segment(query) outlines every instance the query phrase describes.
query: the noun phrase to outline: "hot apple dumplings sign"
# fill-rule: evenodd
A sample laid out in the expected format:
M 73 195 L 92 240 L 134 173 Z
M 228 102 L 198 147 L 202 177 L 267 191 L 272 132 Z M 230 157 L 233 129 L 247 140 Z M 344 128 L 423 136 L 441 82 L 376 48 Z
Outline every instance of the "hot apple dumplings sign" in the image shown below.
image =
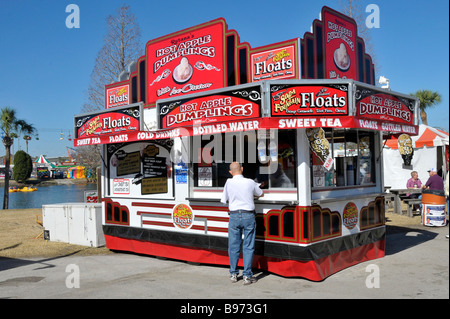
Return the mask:
M 224 44 L 226 24 L 224 19 L 217 19 L 212 21 L 152 40 L 147 43 L 146 54 L 147 70 L 146 105 L 155 105 L 156 100 L 179 96 L 185 94 L 225 87 L 225 65 Z

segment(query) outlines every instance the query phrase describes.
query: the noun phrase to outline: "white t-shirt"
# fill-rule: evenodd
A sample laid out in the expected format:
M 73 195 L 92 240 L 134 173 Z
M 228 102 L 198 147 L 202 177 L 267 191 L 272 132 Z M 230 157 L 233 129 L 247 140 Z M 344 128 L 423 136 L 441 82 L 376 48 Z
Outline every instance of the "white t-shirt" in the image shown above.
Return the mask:
M 224 190 L 222 195 L 221 202 L 225 204 L 228 202 L 230 211 L 241 210 L 246 210 L 251 211 L 255 209 L 254 200 L 254 196 L 260 197 L 264 192 L 259 188 L 259 184 L 250 179 L 242 177 L 244 175 L 235 175 L 232 179 L 228 179 L 224 187 Z

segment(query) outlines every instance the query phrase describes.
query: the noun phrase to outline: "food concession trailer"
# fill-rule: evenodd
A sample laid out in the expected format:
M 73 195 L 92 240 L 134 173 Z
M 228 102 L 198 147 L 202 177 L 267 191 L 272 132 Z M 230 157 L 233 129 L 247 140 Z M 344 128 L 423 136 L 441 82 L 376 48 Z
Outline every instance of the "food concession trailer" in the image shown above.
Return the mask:
M 223 52 L 229 52 L 229 37 L 238 35 L 234 30 L 223 32 L 223 41 L 214 44 L 214 50 L 205 46 L 214 42 L 213 36 L 201 35 L 205 28 L 225 28 L 223 18 L 152 41 L 147 44 L 146 56 L 141 59 L 135 72 L 130 74 L 129 80 L 106 86 L 106 110 L 75 116 L 76 146 L 102 144 L 102 185 L 103 227 L 107 248 L 201 263 L 228 265 L 228 208 L 220 203 L 223 187 L 229 175 L 229 165 L 233 160 L 242 163 L 245 176 L 260 183 L 265 196 L 255 200 L 257 227 L 254 267 L 285 276 L 297 276 L 319 281 L 342 269 L 361 262 L 382 257 L 385 251 L 385 209 L 382 160 L 383 132 L 417 135 L 417 100 L 409 96 L 375 87 L 372 76 L 362 73 L 366 83 L 346 78 L 307 79 L 307 41 L 289 41 L 288 46 L 294 43 L 292 51 L 287 51 L 285 42 L 268 47 L 253 49 L 247 44 L 233 46 L 236 60 L 232 64 Z M 197 73 L 218 71 L 226 72 L 217 88 L 214 82 L 195 82 Z M 230 62 L 237 70 L 244 60 L 250 61 L 244 69 L 248 73 L 244 78 L 242 68 L 230 82 Z M 349 62 L 339 65 L 337 51 L 343 47 L 338 44 L 333 50 L 334 64 L 347 72 Z M 321 16 L 331 13 L 338 18 L 345 18 L 325 6 Z M 248 57 L 240 61 L 240 48 L 245 48 Z M 255 79 L 255 75 L 267 70 L 266 77 Z M 205 60 L 212 51 L 218 60 Z M 357 65 L 357 52 L 349 61 Z M 192 40 L 193 31 L 201 37 Z M 321 21 L 316 20 L 314 24 L 316 31 Z M 183 54 L 178 54 L 183 43 Z

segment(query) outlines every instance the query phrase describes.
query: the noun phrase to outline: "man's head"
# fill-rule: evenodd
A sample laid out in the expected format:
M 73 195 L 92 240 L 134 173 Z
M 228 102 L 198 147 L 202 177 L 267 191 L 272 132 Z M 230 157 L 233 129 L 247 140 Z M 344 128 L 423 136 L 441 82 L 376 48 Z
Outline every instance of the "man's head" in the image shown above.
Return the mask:
M 430 176 L 434 176 L 433 175 L 437 174 L 437 172 L 436 168 L 430 168 L 432 169 L 428 170 Z
M 237 162 L 232 162 L 230 165 L 230 172 L 232 176 L 238 175 L 242 175 L 243 169 L 243 167 Z

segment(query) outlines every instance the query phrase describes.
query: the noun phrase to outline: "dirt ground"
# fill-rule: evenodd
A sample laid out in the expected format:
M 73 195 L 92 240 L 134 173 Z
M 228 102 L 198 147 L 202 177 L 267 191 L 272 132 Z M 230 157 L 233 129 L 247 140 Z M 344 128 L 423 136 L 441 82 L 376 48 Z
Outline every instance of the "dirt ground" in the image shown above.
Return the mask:
M 105 247 L 89 247 L 59 242 L 53 242 L 44 240 L 42 236 L 43 226 L 38 222 L 42 222 L 42 209 L 19 209 L 15 210 L 0 210 L 0 257 L 16 258 L 37 257 L 57 257 L 77 254 L 78 255 L 111 254 L 111 252 Z M 409 228 L 422 228 L 421 221 L 418 215 L 412 218 L 387 212 L 386 217 L 387 232 L 394 232 L 403 231 Z
M 81 255 L 106 254 L 111 253 L 108 249 L 104 247 L 99 248 L 68 244 L 69 243 L 53 242 L 44 240 L 42 236 L 43 227 L 38 222 L 42 222 L 42 209 L 14 209 L 12 210 L 0 210 L 0 257 L 16 258 L 33 257 L 54 257 L 72 255 L 76 254 Z

